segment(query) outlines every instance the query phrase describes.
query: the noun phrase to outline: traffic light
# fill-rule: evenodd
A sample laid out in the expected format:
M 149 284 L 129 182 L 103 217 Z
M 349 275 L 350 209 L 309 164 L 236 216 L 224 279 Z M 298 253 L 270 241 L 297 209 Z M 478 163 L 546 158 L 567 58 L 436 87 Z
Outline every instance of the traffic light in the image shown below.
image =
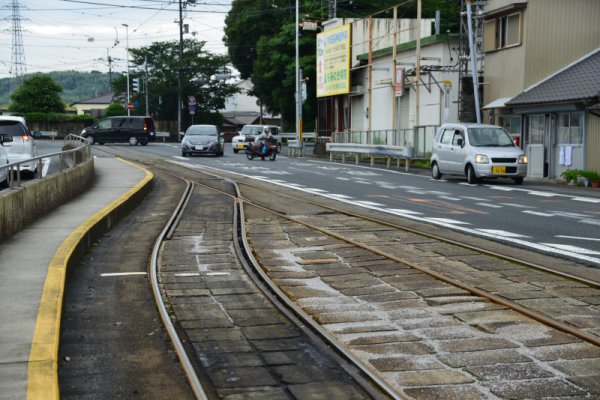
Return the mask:
M 140 78 L 134 78 L 133 81 L 132 86 L 133 84 L 133 91 L 138 93 L 140 92 L 139 88 L 140 86 Z

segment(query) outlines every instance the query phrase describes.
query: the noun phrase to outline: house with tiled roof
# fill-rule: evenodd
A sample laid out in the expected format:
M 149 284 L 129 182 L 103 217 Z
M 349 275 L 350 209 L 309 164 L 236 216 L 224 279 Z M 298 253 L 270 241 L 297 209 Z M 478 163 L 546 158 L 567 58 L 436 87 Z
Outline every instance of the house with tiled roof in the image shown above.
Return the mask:
M 71 103 L 70 106 L 76 109 L 78 115 L 82 115 L 87 114 L 91 115 L 95 117 L 99 117 L 103 116 L 106 109 L 113 101 L 113 93 L 108 93 L 103 95 Z
M 598 66 L 600 39 L 600 0 L 579 0 L 575 1 L 557 0 L 488 0 L 483 3 L 483 12 L 479 14 L 483 29 L 482 47 L 485 61 L 483 90 L 484 122 L 500 125 L 507 129 L 528 155 L 528 176 L 555 179 L 566 169 L 588 169 L 600 171 L 600 115 L 598 111 L 598 85 L 600 81 L 600 70 Z

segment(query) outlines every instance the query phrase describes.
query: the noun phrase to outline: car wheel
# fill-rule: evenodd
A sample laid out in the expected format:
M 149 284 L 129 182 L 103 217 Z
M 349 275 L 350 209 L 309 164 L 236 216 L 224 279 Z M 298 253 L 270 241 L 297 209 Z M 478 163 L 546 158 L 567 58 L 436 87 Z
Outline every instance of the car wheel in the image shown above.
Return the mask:
M 442 178 L 442 175 L 439 169 L 439 167 L 437 163 L 435 161 L 432 165 L 432 169 L 431 171 L 433 179 L 438 180 Z
M 239 150 L 235 149 L 233 150 L 234 154 L 237 154 L 239 152 L 237 151 Z
M 184 158 L 185 156 L 186 158 L 187 154 L 185 151 L 181 151 L 183 152 L 181 153 Z
M 280 153 L 281 151 L 281 147 L 282 149 L 281 143 L 277 143 L 277 153 Z
M 473 167 L 472 165 L 469 165 L 468 164 L 466 173 L 467 177 L 467 182 L 470 184 L 476 184 L 478 180 Z
M 248 160 L 253 160 L 254 158 L 254 154 L 251 152 L 247 151 L 246 154 Z
M 515 177 L 517 178 L 513 178 L 514 183 L 517 185 L 522 185 L 523 183 L 524 178 L 522 177 Z
M 139 143 L 143 146 L 146 146 L 147 145 L 149 141 L 146 139 L 147 140 L 143 140 Z
M 138 144 L 138 140 L 137 137 L 133 136 L 129 138 L 129 141 L 128 141 L 131 146 L 134 146 Z
M 269 160 L 271 161 L 275 161 L 277 153 L 278 152 L 273 152 L 269 154 Z
M 86 138 L 90 141 L 91 146 L 92 145 L 96 144 L 95 138 L 92 136 L 90 136 Z

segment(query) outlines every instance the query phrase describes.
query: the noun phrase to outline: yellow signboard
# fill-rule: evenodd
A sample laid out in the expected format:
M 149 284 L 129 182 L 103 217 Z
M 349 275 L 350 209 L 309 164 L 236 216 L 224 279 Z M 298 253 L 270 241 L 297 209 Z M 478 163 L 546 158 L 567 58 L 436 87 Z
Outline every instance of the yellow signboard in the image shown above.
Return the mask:
M 350 25 L 346 25 L 317 34 L 317 97 L 330 96 L 340 94 L 346 94 L 350 92 L 350 52 L 351 36 Z

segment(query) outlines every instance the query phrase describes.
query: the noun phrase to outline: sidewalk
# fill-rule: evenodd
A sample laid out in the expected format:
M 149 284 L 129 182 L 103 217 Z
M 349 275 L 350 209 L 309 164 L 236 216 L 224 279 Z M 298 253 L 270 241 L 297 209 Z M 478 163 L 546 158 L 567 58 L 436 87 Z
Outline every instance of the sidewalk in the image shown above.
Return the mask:
M 144 195 L 151 186 L 153 176 L 150 172 L 115 158 L 94 158 L 96 180 L 90 190 L 30 225 L 0 245 L 0 399 L 48 398 L 58 398 L 57 363 L 62 298 L 66 271 L 70 262 L 78 262 L 77 256 L 83 254 L 96 237 L 105 233 L 120 216 L 138 204 L 139 196 Z

